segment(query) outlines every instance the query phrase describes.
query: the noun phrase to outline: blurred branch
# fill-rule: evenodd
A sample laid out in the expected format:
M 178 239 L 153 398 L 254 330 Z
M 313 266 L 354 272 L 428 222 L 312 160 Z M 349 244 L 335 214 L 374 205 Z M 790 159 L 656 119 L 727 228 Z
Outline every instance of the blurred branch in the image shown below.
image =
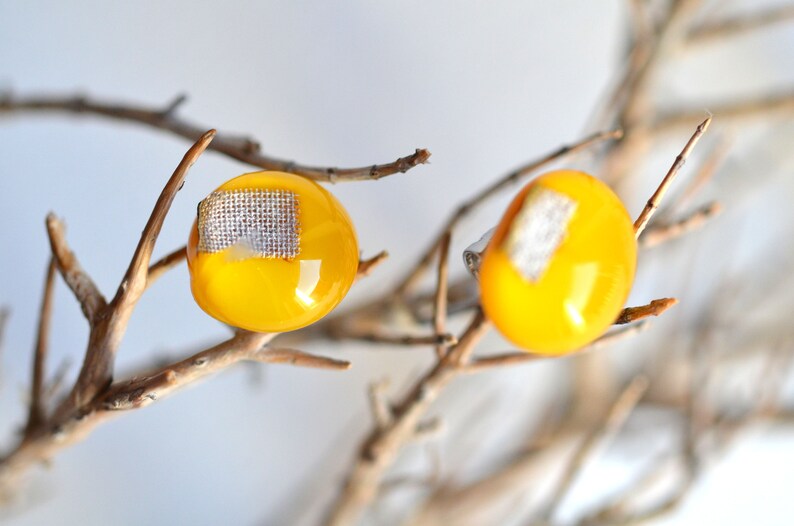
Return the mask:
M 45 421 L 44 398 L 44 384 L 46 360 L 48 352 L 50 325 L 52 314 L 52 307 L 56 265 L 52 256 L 47 266 L 42 301 L 40 309 L 32 369 L 31 392 L 29 406 L 28 418 L 25 428 L 25 435 L 29 435 Z
M 47 214 L 46 224 L 51 246 L 52 254 L 58 270 L 66 283 L 77 299 L 85 316 L 90 324 L 94 324 L 99 315 L 107 306 L 106 300 L 92 280 L 81 267 L 75 255 L 69 248 L 65 239 L 64 224 L 53 214 Z
M 90 114 L 122 121 L 133 122 L 169 132 L 192 141 L 199 139 L 207 128 L 184 121 L 177 114 L 177 110 L 186 101 L 186 96 L 179 96 L 162 108 L 152 108 L 134 105 L 102 103 L 84 96 L 14 97 L 9 94 L 0 98 L 0 114 L 26 113 L 30 112 L 49 113 Z M 308 166 L 267 156 L 261 153 L 259 143 L 251 139 L 234 137 L 220 134 L 209 148 L 244 163 L 264 169 L 294 173 L 317 181 L 330 182 L 374 180 L 397 173 L 403 173 L 418 165 L 426 163 L 430 156 L 430 151 L 418 148 L 413 154 L 399 158 L 394 162 L 357 168 L 339 168 Z
M 698 44 L 733 37 L 768 28 L 775 25 L 787 23 L 794 20 L 794 5 L 775 6 L 747 14 L 707 22 L 700 25 L 691 30 L 688 36 L 690 42 Z

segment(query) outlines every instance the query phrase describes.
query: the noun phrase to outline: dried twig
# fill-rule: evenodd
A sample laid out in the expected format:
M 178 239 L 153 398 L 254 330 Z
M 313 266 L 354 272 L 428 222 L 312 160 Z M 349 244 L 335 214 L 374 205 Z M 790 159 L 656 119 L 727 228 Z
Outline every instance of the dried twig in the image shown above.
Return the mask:
M 552 359 L 556 357 L 552 356 L 539 355 L 522 351 L 510 351 L 512 352 L 499 353 L 487 356 L 473 358 L 470 363 L 463 367 L 463 372 L 468 373 L 476 373 L 495 368 L 522 364 L 544 359 Z M 577 351 L 577 355 L 590 351 L 602 348 L 612 344 L 623 340 L 647 329 L 649 326 L 647 320 L 633 325 L 609 332 L 590 344 Z
M 46 358 L 48 353 L 50 324 L 51 320 L 55 273 L 56 269 L 55 261 L 52 257 L 48 263 L 44 286 L 42 301 L 40 309 L 36 341 L 32 369 L 30 404 L 27 423 L 25 427 L 25 434 L 29 435 L 45 421 L 44 403 L 44 385 Z
M 58 410 L 60 414 L 67 414 L 95 397 L 110 384 L 116 351 L 126 330 L 129 319 L 136 304 L 146 288 L 152 251 L 166 215 L 190 168 L 211 142 L 216 133 L 213 129 L 204 134 L 187 152 L 164 187 L 145 226 L 127 271 L 112 301 L 98 312 L 92 320 L 88 346 L 78 378 L 68 398 Z
M 694 28 L 689 33 L 688 38 L 690 42 L 699 44 L 736 36 L 751 32 L 765 29 L 774 25 L 790 22 L 794 19 L 794 5 L 787 5 L 777 6 L 754 12 L 720 20 L 710 21 Z
M 436 335 L 444 335 L 447 315 L 448 273 L 448 260 L 451 238 L 451 232 L 447 232 L 443 238 L 439 248 L 439 258 L 437 272 L 437 284 L 433 306 L 433 327 Z M 446 353 L 446 346 L 442 344 L 436 347 L 437 356 L 440 358 Z
M 671 223 L 659 224 L 655 224 L 646 230 L 644 234 L 640 239 L 641 246 L 646 247 L 653 247 L 679 237 L 693 230 L 699 228 L 722 211 L 722 206 L 717 202 L 710 202 L 687 215 Z
M 636 220 L 634 224 L 635 236 L 639 238 L 659 204 L 665 193 L 677 174 L 683 166 L 691 152 L 701 137 L 707 129 L 712 119 L 708 116 L 698 127 L 681 152 L 676 158 L 672 165 L 657 189 L 648 201 L 645 207 Z
M 674 298 L 660 298 L 652 301 L 646 305 L 635 307 L 630 307 L 624 308 L 617 320 L 614 323 L 618 325 L 635 322 L 651 316 L 658 316 L 679 302 Z
M 64 97 L 13 97 L 9 95 L 0 99 L 0 113 L 47 112 L 69 113 L 74 115 L 91 114 L 122 121 L 139 123 L 153 128 L 167 131 L 195 142 L 204 133 L 205 127 L 195 125 L 179 118 L 176 111 L 185 100 L 185 96 L 180 96 L 161 109 L 123 104 L 113 104 L 98 102 L 84 96 Z M 244 163 L 268 170 L 276 170 L 298 174 L 317 181 L 333 182 L 367 180 L 375 180 L 397 173 L 403 173 L 418 165 L 426 163 L 430 156 L 430 151 L 418 148 L 413 154 L 398 159 L 394 162 L 357 168 L 333 168 L 308 166 L 267 156 L 260 152 L 260 145 L 252 139 L 219 135 L 209 148 Z
M 63 223 L 52 214 L 48 214 L 46 221 L 47 231 L 49 236 L 53 257 L 57 267 L 64 280 L 77 299 L 85 316 L 91 325 L 95 323 L 98 316 L 107 306 L 106 300 L 92 280 L 81 267 L 76 257 L 66 243 Z

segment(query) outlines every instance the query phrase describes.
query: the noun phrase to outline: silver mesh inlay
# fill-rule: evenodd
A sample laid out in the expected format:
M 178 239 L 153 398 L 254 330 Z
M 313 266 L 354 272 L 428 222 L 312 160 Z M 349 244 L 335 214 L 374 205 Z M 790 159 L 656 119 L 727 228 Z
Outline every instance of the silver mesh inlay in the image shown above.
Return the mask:
M 537 281 L 546 270 L 555 252 L 565 236 L 566 228 L 577 206 L 576 202 L 569 197 L 550 189 L 537 186 L 528 192 L 521 208 L 514 218 L 508 234 L 504 241 L 504 248 L 510 260 L 522 276 L 529 281 Z
M 198 232 L 199 236 L 198 251 L 211 253 L 218 252 L 235 245 L 242 246 L 250 251 L 250 255 L 267 258 L 294 259 L 300 252 L 299 202 L 295 194 L 290 191 L 277 189 L 237 189 L 228 191 L 216 191 L 200 202 L 198 209 Z

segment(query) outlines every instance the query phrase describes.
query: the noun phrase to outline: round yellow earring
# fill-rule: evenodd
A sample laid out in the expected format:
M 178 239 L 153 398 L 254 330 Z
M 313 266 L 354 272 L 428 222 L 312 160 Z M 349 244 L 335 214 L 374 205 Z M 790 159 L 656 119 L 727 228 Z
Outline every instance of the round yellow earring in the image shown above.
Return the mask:
M 617 318 L 631 290 L 636 267 L 637 248 L 632 221 L 621 201 L 603 182 L 583 172 L 563 170 L 542 175 L 524 187 L 507 209 L 484 253 L 479 271 L 482 307 L 499 331 L 509 340 L 523 349 L 540 354 L 556 355 L 568 353 L 591 342 L 604 333 Z
M 333 309 L 346 295 L 356 276 L 359 252 L 356 235 L 351 220 L 339 201 L 321 186 L 305 178 L 287 173 L 269 171 L 244 174 L 224 183 L 199 203 L 197 217 L 190 234 L 187 251 L 192 293 L 199 306 L 212 317 L 230 325 L 258 332 L 284 332 L 304 327 L 320 319 Z

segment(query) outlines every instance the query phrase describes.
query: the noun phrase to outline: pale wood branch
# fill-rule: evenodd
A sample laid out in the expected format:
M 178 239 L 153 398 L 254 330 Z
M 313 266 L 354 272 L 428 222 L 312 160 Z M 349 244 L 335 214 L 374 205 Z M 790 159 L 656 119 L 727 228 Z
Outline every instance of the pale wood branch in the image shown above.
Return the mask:
M 186 246 L 182 246 L 159 259 L 149 267 L 147 274 L 146 287 L 150 286 L 163 275 L 168 271 L 178 265 L 187 258 Z
M 76 115 L 90 114 L 127 122 L 133 122 L 169 132 L 192 141 L 198 140 L 207 128 L 184 121 L 176 115 L 176 110 L 186 100 L 182 95 L 161 109 L 126 104 L 102 103 L 84 96 L 16 97 L 7 95 L 0 99 L 0 114 L 23 113 L 64 113 Z M 268 156 L 261 153 L 259 144 L 251 139 L 219 135 L 209 148 L 246 164 L 268 170 L 274 170 L 293 173 L 318 181 L 330 182 L 375 180 L 397 173 L 403 173 L 429 160 L 430 152 L 425 149 L 417 149 L 414 153 L 390 163 L 353 168 L 340 168 L 309 166 Z
M 65 229 L 61 220 L 51 213 L 46 217 L 46 225 L 53 257 L 58 270 L 66 283 L 77 299 L 84 314 L 91 325 L 95 324 L 97 319 L 107 306 L 107 302 L 91 278 L 81 267 L 76 257 L 67 244 L 65 237 Z
M 126 331 L 130 316 L 147 285 L 150 259 L 155 243 L 174 198 L 181 187 L 191 167 L 213 139 L 216 131 L 210 130 L 202 135 L 196 143 L 188 150 L 163 189 L 145 226 L 129 266 L 113 300 L 103 309 L 102 314 L 94 319 L 89 337 L 89 342 L 77 380 L 69 396 L 57 411 L 61 414 L 66 414 L 90 401 L 111 384 L 116 352 Z
M 50 327 L 52 315 L 52 309 L 55 275 L 57 270 L 54 260 L 51 256 L 47 267 L 39 316 L 32 368 L 32 373 L 30 400 L 27 422 L 25 428 L 25 435 L 29 436 L 34 430 L 42 425 L 45 421 L 44 398 L 44 384 L 46 360 L 48 352 Z
M 448 277 L 448 261 L 451 238 L 451 232 L 447 232 L 442 239 L 439 249 L 439 253 L 437 273 L 437 283 L 433 307 L 433 327 L 436 335 L 443 335 L 445 331 L 447 311 Z M 440 358 L 446 353 L 447 345 L 441 344 L 436 347 L 437 356 Z
M 640 239 L 640 246 L 650 248 L 680 237 L 691 231 L 699 228 L 706 224 L 709 220 L 718 215 L 722 210 L 721 204 L 717 202 L 710 202 L 687 215 L 671 223 L 655 224 L 647 229 L 644 234 Z
M 534 354 L 523 351 L 513 351 L 481 357 L 476 357 L 468 364 L 462 368 L 462 372 L 469 373 L 476 373 L 499 367 L 511 366 L 547 359 L 553 359 L 559 357 Z M 625 339 L 645 330 L 649 327 L 648 322 L 644 321 L 633 325 L 609 332 L 593 342 L 576 352 L 577 355 L 586 352 L 602 348 Z
M 700 44 L 737 36 L 768 28 L 772 26 L 790 22 L 794 20 L 794 5 L 790 4 L 765 9 L 750 13 L 719 20 L 714 20 L 701 24 L 690 31 L 688 37 L 689 42 Z
M 693 126 L 702 119 L 704 108 L 708 107 L 709 112 L 722 122 L 726 122 L 770 116 L 784 118 L 794 112 L 794 93 L 790 90 L 778 93 L 770 93 L 764 96 L 732 101 L 722 104 L 694 105 L 689 108 L 676 109 L 662 113 L 650 124 L 650 131 L 656 133 L 679 130 L 679 128 Z

